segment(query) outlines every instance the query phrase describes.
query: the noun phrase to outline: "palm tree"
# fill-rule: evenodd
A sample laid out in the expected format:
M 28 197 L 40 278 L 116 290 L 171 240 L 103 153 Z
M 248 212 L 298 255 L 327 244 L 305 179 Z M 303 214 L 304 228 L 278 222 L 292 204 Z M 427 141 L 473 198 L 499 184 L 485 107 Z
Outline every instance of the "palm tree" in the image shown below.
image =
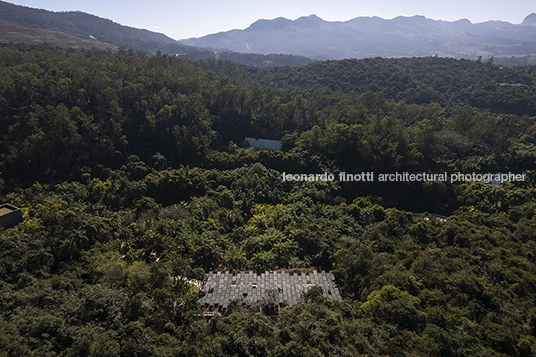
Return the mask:
M 60 253 L 59 251 L 60 256 L 65 258 L 65 259 L 69 260 L 79 255 L 80 252 L 86 247 L 89 240 L 86 234 L 86 231 L 81 229 L 73 229 L 71 233 L 66 240 L 64 240 L 60 248 Z

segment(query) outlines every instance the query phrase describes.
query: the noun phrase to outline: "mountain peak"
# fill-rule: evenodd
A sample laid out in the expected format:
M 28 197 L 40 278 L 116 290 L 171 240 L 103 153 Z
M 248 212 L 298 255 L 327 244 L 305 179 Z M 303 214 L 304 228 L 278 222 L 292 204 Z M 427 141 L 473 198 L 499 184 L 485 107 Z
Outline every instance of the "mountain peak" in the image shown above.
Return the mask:
M 526 17 L 522 23 L 522 25 L 532 26 L 536 26 L 536 13 L 531 13 Z
M 313 13 L 312 15 L 306 16 L 301 17 L 295 20 L 294 23 L 299 26 L 303 26 L 311 28 L 312 27 L 318 27 L 323 25 L 323 24 L 327 22 L 325 21 Z
M 308 16 L 303 16 L 297 19 L 296 21 L 300 20 L 307 21 L 324 21 L 323 19 L 319 17 L 315 14 L 312 14 Z
M 463 19 L 460 19 L 456 21 L 453 22 L 460 24 L 471 25 L 472 23 L 469 19 L 465 18 L 461 18 Z
M 262 19 L 258 20 L 249 26 L 246 30 L 252 30 L 256 31 L 263 30 L 281 30 L 286 28 L 294 23 L 301 25 L 313 26 L 326 22 L 315 14 L 312 14 L 308 16 L 303 16 L 293 21 L 283 17 L 278 17 L 270 20 L 266 19 Z
M 278 17 L 271 20 L 265 19 L 261 19 L 256 21 L 247 28 L 247 30 L 254 30 L 256 31 L 268 29 L 273 30 L 279 30 L 283 29 L 291 24 L 292 20 L 287 19 L 283 17 Z

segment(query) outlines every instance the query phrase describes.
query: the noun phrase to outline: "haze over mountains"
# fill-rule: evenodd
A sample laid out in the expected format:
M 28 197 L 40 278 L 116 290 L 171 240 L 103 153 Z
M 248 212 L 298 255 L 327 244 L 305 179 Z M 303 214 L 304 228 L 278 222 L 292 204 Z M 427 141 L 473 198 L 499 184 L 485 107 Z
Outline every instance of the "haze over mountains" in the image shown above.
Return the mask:
M 311 63 L 311 59 L 287 55 L 264 55 L 235 53 L 228 51 L 216 51 L 209 49 L 189 46 L 181 43 L 163 34 L 154 32 L 144 29 L 139 29 L 121 25 L 110 20 L 81 12 L 55 12 L 15 5 L 0 0 L 0 43 L 21 42 L 33 44 L 42 43 L 48 43 L 55 46 L 81 48 L 117 49 L 121 47 L 145 52 L 152 55 L 158 51 L 193 60 L 214 58 L 225 59 L 249 65 L 261 66 L 272 65 L 295 65 Z
M 501 21 L 491 21 L 474 24 L 465 19 L 452 22 L 428 19 L 422 16 L 404 17 L 400 16 L 390 20 L 374 17 L 359 17 L 343 22 L 332 22 L 326 21 L 315 15 L 289 20 L 281 17 L 271 20 L 258 20 L 245 30 L 233 30 L 180 41 L 184 44 L 203 47 L 224 48 L 239 52 L 252 53 L 283 53 L 304 56 L 320 60 L 349 58 L 423 56 L 433 55 L 470 58 L 497 56 L 519 56 L 536 54 L 536 14 L 532 13 L 520 25 Z
M 130 48 L 152 54 L 158 51 L 189 59 L 226 59 L 254 66 L 307 64 L 314 60 L 378 57 L 406 57 L 435 55 L 449 57 L 473 59 L 494 57 L 503 61 L 508 57 L 510 63 L 525 64 L 536 62 L 536 13 L 529 14 L 520 25 L 501 21 L 490 21 L 474 24 L 465 19 L 452 22 L 428 19 L 422 16 L 404 17 L 400 16 L 390 20 L 374 17 L 359 17 L 343 22 L 328 22 L 315 15 L 290 20 L 281 17 L 271 20 L 258 20 L 244 30 L 234 30 L 178 41 L 160 33 L 124 26 L 107 19 L 80 12 L 54 12 L 15 5 L 0 0 L 0 42 L 49 43 L 56 46 L 82 48 Z

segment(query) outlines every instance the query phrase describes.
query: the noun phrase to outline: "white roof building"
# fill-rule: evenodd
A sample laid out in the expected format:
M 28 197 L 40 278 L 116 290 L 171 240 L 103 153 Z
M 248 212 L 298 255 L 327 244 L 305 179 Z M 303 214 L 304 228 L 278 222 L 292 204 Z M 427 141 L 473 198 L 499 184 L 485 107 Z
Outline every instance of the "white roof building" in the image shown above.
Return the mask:
M 250 148 L 255 149 L 279 150 L 281 150 L 282 146 L 282 145 L 281 141 L 262 139 L 253 138 L 249 137 L 245 137 L 245 142 L 248 143 Z

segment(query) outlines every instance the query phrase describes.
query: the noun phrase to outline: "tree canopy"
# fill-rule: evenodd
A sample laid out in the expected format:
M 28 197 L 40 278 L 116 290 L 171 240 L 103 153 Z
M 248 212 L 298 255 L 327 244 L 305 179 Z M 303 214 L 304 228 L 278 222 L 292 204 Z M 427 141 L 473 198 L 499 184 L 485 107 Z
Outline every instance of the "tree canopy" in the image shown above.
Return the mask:
M 320 62 L 301 67 L 252 68 L 225 61 L 187 61 L 160 53 L 154 56 L 122 49 L 117 52 L 9 44 L 0 46 L 0 200 L 22 208 L 25 221 L 12 228 L 0 228 L 0 356 L 193 356 L 353 356 L 357 355 L 488 356 L 536 356 L 535 184 L 536 142 L 534 75 L 532 66 L 503 69 L 492 64 L 440 58 L 375 59 Z M 204 319 L 198 300 L 198 289 L 186 280 L 203 280 L 207 271 L 301 269 L 313 267 L 334 272 L 344 302 L 325 300 L 314 289 L 303 296 L 303 302 L 273 315 L 269 299 L 252 304 L 236 299 L 224 314 Z M 282 174 L 324 174 L 392 173 L 507 173 L 524 174 L 526 180 L 495 185 L 482 182 L 283 181 Z M 283 141 L 283 151 L 246 150 L 242 144 L 245 136 Z M 436 219 L 427 212 L 449 216 L 446 220 Z M 412 212 L 426 213 L 419 219 Z

